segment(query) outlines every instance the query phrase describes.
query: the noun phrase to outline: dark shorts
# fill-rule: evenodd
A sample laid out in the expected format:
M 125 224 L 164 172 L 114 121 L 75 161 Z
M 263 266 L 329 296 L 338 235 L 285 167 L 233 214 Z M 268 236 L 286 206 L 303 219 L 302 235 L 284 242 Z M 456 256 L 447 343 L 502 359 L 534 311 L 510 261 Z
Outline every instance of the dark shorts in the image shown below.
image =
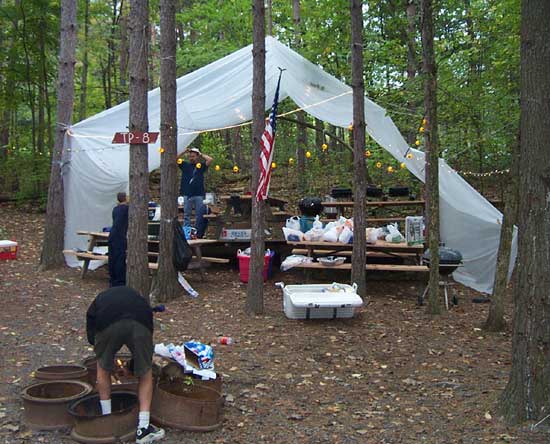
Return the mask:
M 107 371 L 112 371 L 116 354 L 125 344 L 131 352 L 134 362 L 134 369 L 133 374 L 138 377 L 143 376 L 152 366 L 153 342 L 152 335 L 148 328 L 135 320 L 127 319 L 118 321 L 96 334 L 94 350 L 100 366 Z

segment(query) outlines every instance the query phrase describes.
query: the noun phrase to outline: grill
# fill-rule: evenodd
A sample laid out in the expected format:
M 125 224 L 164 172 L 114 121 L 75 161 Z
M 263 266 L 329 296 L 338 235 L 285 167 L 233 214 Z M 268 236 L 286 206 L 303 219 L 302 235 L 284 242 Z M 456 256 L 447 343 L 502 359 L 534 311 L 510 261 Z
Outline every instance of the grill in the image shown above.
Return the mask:
M 439 249 L 439 273 L 442 275 L 449 275 L 455 271 L 458 267 L 462 265 L 462 254 L 457 250 L 441 246 Z M 422 258 L 423 262 L 429 267 L 430 265 L 431 253 L 429 249 L 424 252 Z
M 353 195 L 352 191 L 350 188 L 340 187 L 333 187 L 331 191 L 331 195 L 333 198 L 342 199 L 352 199 Z

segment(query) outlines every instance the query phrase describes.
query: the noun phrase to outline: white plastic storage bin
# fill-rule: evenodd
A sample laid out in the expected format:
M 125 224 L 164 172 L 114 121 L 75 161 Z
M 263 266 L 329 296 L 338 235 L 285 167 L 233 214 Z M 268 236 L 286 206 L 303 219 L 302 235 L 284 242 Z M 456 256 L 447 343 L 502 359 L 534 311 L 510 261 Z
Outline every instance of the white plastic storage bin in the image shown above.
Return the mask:
M 350 318 L 354 316 L 355 309 L 362 306 L 363 300 L 356 293 L 356 285 L 337 284 L 339 283 L 327 284 L 295 285 L 284 286 L 282 283 L 277 284 L 283 289 L 283 308 L 286 316 L 291 319 L 321 319 Z

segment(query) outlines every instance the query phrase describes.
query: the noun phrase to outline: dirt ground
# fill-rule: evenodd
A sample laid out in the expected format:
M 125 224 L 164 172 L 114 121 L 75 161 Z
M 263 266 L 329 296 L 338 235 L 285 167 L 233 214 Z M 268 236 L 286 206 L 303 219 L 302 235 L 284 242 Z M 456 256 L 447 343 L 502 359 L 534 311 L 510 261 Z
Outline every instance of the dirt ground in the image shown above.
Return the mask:
M 415 303 L 423 284 L 417 281 L 369 280 L 368 303 L 352 320 L 292 321 L 283 316 L 281 291 L 273 286 L 275 281 L 302 282 L 301 273 L 279 273 L 265 287 L 265 316 L 249 317 L 243 312 L 247 287 L 239 282 L 237 271 L 226 266 L 208 269 L 206 281 L 202 282 L 197 272 L 188 272 L 187 277 L 200 293 L 200 298 L 192 299 L 185 295 L 167 305 L 167 311 L 158 315 L 154 341 L 179 343 L 193 338 L 205 342 L 218 335 L 232 336 L 236 342 L 233 346 L 216 346 L 216 370 L 224 375 L 225 417 L 222 429 L 206 434 L 183 432 L 168 428 L 165 443 L 500 443 L 542 444 L 550 442 L 550 432 L 540 427 L 507 428 L 494 412 L 498 397 L 507 380 L 510 364 L 510 332 L 490 335 L 478 329 L 487 315 L 487 304 L 472 304 L 473 292 L 458 285 L 459 305 L 451 311 L 432 319 Z M 93 271 L 82 281 L 78 270 L 67 268 L 39 274 L 37 269 L 43 226 L 43 215 L 9 206 L 0 206 L 0 226 L 20 244 L 19 260 L 0 262 L 0 338 L 2 362 L 0 369 L 0 443 L 67 443 L 71 440 L 62 432 L 32 432 L 22 422 L 21 389 L 32 381 L 31 373 L 40 366 L 56 363 L 78 363 L 92 352 L 85 338 L 85 311 L 96 294 L 108 286 L 106 269 Z

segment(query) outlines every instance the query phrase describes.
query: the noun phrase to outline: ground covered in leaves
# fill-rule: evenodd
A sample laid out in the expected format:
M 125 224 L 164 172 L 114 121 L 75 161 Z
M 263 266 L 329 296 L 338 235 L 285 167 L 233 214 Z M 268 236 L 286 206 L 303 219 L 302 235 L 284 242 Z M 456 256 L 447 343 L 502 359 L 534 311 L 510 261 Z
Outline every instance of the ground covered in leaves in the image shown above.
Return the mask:
M 232 336 L 236 342 L 233 346 L 216 346 L 216 369 L 224 375 L 225 417 L 222 429 L 208 434 L 192 433 L 168 429 L 166 443 L 497 443 L 505 442 L 541 444 L 550 442 L 549 429 L 506 428 L 495 412 L 499 394 L 506 383 L 510 366 L 510 332 L 489 335 L 479 329 L 487 313 L 487 306 L 472 303 L 473 292 L 458 286 L 459 305 L 451 311 L 433 319 L 415 304 L 423 283 L 416 281 L 370 280 L 368 303 L 353 320 L 293 321 L 283 316 L 281 291 L 273 286 L 274 281 L 301 282 L 301 273 L 279 274 L 265 286 L 265 316 L 249 317 L 243 312 L 247 288 L 239 282 L 237 271 L 226 266 L 208 269 L 206 281 L 202 282 L 197 272 L 187 272 L 187 278 L 201 294 L 197 300 L 184 295 L 167 305 L 167 311 L 158 315 L 155 342 L 182 342 L 193 338 L 205 342 L 218 335 Z M 96 294 L 108 286 L 106 269 L 93 271 L 82 281 L 78 270 L 67 268 L 39 274 L 37 267 L 43 230 L 43 215 L 3 205 L 0 209 L 0 227 L 19 242 L 20 252 L 18 261 L 0 262 L 0 337 L 2 364 L 0 368 L 0 443 L 65 443 L 71 440 L 62 432 L 32 432 L 22 422 L 21 389 L 32 381 L 31 373 L 40 366 L 56 363 L 78 363 L 91 353 L 85 334 L 85 311 Z

